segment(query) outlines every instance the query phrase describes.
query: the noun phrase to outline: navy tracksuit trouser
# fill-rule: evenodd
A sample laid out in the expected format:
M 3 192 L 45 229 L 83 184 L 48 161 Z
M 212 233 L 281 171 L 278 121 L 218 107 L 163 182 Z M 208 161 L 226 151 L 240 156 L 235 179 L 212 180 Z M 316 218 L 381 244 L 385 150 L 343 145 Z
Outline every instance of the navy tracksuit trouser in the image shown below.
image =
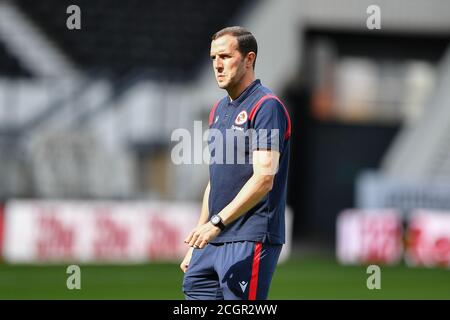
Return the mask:
M 260 300 L 267 299 L 270 284 L 282 249 L 282 245 L 249 241 L 239 241 L 216 244 L 208 244 L 204 249 L 194 249 L 188 268 L 184 276 L 183 285 L 183 291 L 187 300 Z

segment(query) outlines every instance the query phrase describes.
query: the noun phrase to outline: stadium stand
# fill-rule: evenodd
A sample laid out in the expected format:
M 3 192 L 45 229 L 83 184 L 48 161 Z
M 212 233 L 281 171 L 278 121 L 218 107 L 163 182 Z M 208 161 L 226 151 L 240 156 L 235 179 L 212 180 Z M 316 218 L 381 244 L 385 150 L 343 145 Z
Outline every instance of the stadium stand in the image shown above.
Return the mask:
M 0 75 L 5 77 L 18 78 L 27 78 L 32 76 L 26 69 L 21 66 L 19 62 L 14 56 L 9 53 L 3 43 L 0 40 Z
M 191 78 L 204 60 L 199 58 L 208 52 L 211 30 L 216 30 L 223 26 L 243 7 L 251 1 L 230 0 L 225 7 L 219 2 L 176 1 L 170 0 L 111 2 L 106 0 L 92 1 L 85 0 L 73 1 L 48 0 L 44 3 L 24 0 L 16 0 L 18 6 L 36 22 L 81 68 L 115 76 L 131 71 L 144 72 L 153 77 L 175 80 L 186 80 Z M 67 13 L 66 8 L 74 3 L 81 8 L 82 22 L 81 28 L 83 32 L 72 31 L 66 28 Z

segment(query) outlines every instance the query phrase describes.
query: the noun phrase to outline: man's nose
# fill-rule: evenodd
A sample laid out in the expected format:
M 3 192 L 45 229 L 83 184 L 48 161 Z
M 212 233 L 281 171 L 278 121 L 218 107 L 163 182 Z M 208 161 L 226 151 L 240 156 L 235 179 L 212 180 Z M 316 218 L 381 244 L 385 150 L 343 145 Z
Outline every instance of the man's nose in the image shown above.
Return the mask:
M 223 68 L 223 64 L 221 60 L 219 59 L 218 58 L 215 62 L 215 68 L 218 70 Z

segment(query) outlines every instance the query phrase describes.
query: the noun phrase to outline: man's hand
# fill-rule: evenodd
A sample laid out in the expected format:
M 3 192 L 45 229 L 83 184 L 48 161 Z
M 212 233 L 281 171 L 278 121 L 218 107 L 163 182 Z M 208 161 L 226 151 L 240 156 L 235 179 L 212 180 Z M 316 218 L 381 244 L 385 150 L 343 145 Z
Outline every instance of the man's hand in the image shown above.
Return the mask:
M 192 258 L 193 248 L 189 248 L 189 249 L 180 265 L 181 270 L 185 273 L 186 272 L 190 262 L 191 258 Z
M 202 249 L 207 245 L 207 243 L 217 237 L 220 232 L 220 228 L 215 226 L 212 223 L 208 222 L 204 224 L 197 227 L 188 235 L 184 241 L 192 247 Z

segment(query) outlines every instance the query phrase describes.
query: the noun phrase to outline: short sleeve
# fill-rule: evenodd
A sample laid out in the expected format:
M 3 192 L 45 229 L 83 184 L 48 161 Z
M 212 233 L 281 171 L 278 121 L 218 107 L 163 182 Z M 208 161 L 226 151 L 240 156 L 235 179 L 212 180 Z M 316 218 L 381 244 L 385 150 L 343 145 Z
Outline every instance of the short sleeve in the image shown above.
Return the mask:
M 288 129 L 288 116 L 284 107 L 277 99 L 267 99 L 259 106 L 251 120 L 252 122 L 252 151 L 259 150 L 273 150 L 281 152 L 282 154 L 285 143 L 285 139 Z

